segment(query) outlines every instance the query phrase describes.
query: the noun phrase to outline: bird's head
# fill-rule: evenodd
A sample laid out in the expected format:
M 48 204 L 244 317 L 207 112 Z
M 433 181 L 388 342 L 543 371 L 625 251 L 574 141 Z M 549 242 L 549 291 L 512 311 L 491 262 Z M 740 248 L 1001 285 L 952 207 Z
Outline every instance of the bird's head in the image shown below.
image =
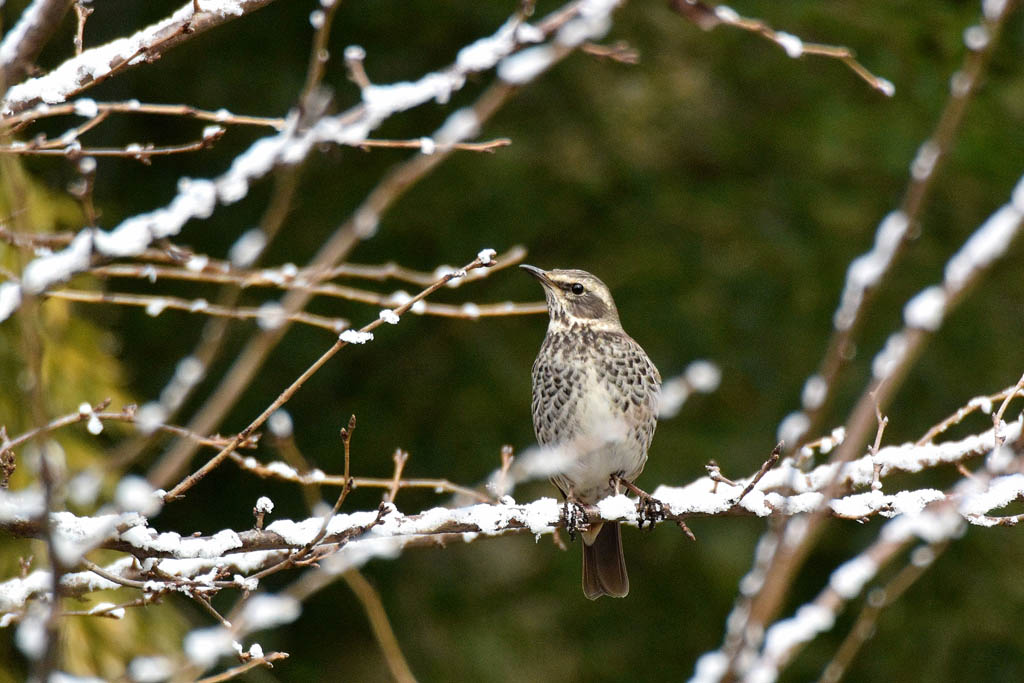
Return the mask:
M 585 271 L 573 269 L 555 269 L 546 271 L 530 265 L 521 265 L 522 268 L 538 279 L 543 287 L 552 326 L 562 325 L 569 327 L 578 324 L 599 328 L 612 329 L 621 329 L 618 313 L 609 289 L 599 278 Z

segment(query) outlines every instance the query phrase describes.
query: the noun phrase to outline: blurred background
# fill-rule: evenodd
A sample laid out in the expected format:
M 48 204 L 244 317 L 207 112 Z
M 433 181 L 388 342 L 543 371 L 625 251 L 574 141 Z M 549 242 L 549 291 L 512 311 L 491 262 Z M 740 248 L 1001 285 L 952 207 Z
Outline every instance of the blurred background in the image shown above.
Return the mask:
M 350 259 L 358 263 L 396 262 L 421 270 L 469 262 L 481 248 L 527 247 L 529 264 L 592 270 L 612 288 L 624 325 L 668 378 L 699 357 L 712 360 L 723 370 L 720 390 L 692 398 L 677 417 L 660 423 L 640 487 L 688 483 L 713 459 L 733 478 L 753 473 L 775 445 L 779 421 L 798 406 L 801 388 L 824 354 L 847 265 L 872 245 L 877 224 L 903 198 L 915 150 L 931 133 L 965 53 L 963 31 L 980 20 L 980 2 L 744 2 L 732 7 L 809 41 L 850 46 L 864 65 L 895 84 L 895 97 L 885 98 L 837 61 L 811 57 L 795 60 L 770 41 L 725 27 L 706 33 L 659 2 L 631 2 L 618 11 L 607 41 L 624 40 L 640 54 L 636 66 L 576 53 L 515 96 L 485 127 L 479 139 L 509 137 L 513 144 L 492 154 L 458 152 L 406 194 Z M 405 552 L 397 561 L 373 561 L 362 572 L 380 594 L 410 668 L 422 681 L 667 680 L 689 677 L 698 654 L 720 646 L 724 622 L 764 521 L 727 518 L 691 521 L 696 544 L 667 523 L 652 532 L 623 531 L 632 586 L 628 599 L 589 602 L 581 595 L 579 543 L 562 552 L 547 538 L 521 536 Z M 530 367 L 547 325 L 542 315 L 468 321 L 409 316 L 365 346 L 347 348 L 316 374 L 288 405 L 301 452 L 325 472 L 342 471 L 340 429 L 354 413 L 353 474 L 389 477 L 396 447 L 411 453 L 405 474 L 473 485 L 499 465 L 499 448 L 531 446 Z M 847 680 L 1024 681 L 1024 586 L 1019 580 L 1024 554 L 1018 530 L 971 528 L 899 602 L 886 610 Z M 901 322 L 902 305 L 917 291 L 941 280 L 943 265 L 978 225 L 1008 198 L 1024 167 L 1024 20 L 1012 16 L 925 211 L 915 239 L 872 306 L 828 422 L 838 426 L 868 382 L 870 359 Z M 89 91 L 94 100 L 178 103 L 255 115 L 284 116 L 301 90 L 312 32 L 308 17 L 316 2 L 280 2 L 176 48 L 153 65 L 132 69 Z M 886 444 L 915 439 L 972 397 L 1013 385 L 1024 368 L 1022 247 L 1018 244 L 943 326 L 889 410 Z M 203 319 L 173 310 L 152 318 L 140 309 L 48 303 L 43 327 L 53 368 L 51 417 L 112 395 L 116 404 L 154 399 L 199 337 Z M 451 63 L 459 48 L 494 31 L 515 8 L 514 2 L 462 3 L 381 0 L 343 3 L 329 49 L 338 58 L 348 44 L 365 47 L 367 73 L 376 84 L 412 79 Z M 291 658 L 246 680 L 390 680 L 362 609 L 341 580 L 308 602 L 298 622 L 254 637 L 264 648 L 288 651 Z M 305 263 L 387 170 L 412 153 L 328 148 L 305 163 L 295 204 L 263 263 Z M 155 159 L 151 167 L 123 159 L 100 159 L 94 196 L 103 229 L 171 201 L 179 177 L 214 177 L 265 131 L 232 127 L 211 151 Z M 182 532 L 248 528 L 255 498 L 271 495 L 276 519 L 308 516 L 298 487 L 258 480 L 227 464 L 151 522 Z M 190 602 L 170 599 L 127 621 L 79 624 L 68 637 L 70 669 L 111 677 L 119 650 L 154 654 L 175 646 L 181 630 L 211 621 Z M 333 342 L 330 333 L 294 326 L 222 427 L 223 434 L 239 430 Z M 265 179 L 240 203 L 188 224 L 176 242 L 219 258 L 262 215 L 273 185 Z M 881 521 L 832 523 L 801 576 L 784 615 L 817 593 L 835 567 L 871 542 Z M 65 189 L 76 173 L 67 161 L 35 158 L 19 163 L 55 230 L 78 229 L 83 219 Z M 87 48 L 167 16 L 181 2 L 105 0 L 86 25 Z M 192 140 L 203 124 L 170 118 L 119 116 L 86 138 L 95 145 Z M 454 303 L 540 300 L 537 282 L 513 268 L 433 298 Z M 470 103 L 493 78 L 488 73 L 445 106 L 427 105 L 389 120 L 376 137 L 415 138 L 432 133 L 456 107 Z M 816 679 L 853 621 L 849 613 L 800 655 L 783 680 Z M 62 442 L 71 459 L 98 461 L 130 432 L 109 428 L 101 439 Z M 335 58 L 325 76 L 340 111 L 358 102 L 359 93 Z M 375 306 L 315 301 L 309 310 L 364 323 L 377 318 Z M 256 326 L 232 324 L 226 352 L 202 387 L 208 392 Z M 0 325 L 6 387 L 18 376 L 19 327 Z M 27 670 L 6 632 L 0 632 L 1 680 L 20 680 Z M 13 434 L 32 425 L 15 391 L 6 391 L 0 419 Z M 409 513 L 446 502 L 432 492 L 402 491 L 396 504 Z M 38 60 L 45 69 L 66 59 L 73 19 Z M 18 555 L 32 552 L 29 543 L 4 539 L 4 576 L 15 575 Z M 348 510 L 375 508 L 381 492 L 359 489 L 345 502 Z M 539 481 L 515 491 L 519 502 L 555 494 L 553 486 Z M 915 485 L 948 486 L 950 471 L 915 477 Z M 215 287 L 174 284 L 174 293 L 212 297 Z M 7 30 L 26 3 L 12 0 L 0 9 Z M 263 582 L 270 591 L 296 578 L 292 572 Z M 143 474 L 162 452 L 158 446 L 135 469 Z M 538 17 L 561 5 L 540 1 Z M 965 430 L 985 429 L 982 417 Z

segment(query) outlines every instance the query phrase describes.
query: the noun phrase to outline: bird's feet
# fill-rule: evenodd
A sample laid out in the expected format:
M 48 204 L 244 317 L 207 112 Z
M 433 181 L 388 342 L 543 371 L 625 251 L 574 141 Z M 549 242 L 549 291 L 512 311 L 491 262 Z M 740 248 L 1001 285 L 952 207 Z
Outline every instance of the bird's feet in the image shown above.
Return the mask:
M 666 519 L 665 506 L 658 500 L 622 477 L 622 473 L 617 473 L 612 475 L 610 483 L 617 494 L 622 487 L 638 496 L 637 506 L 638 520 L 638 526 L 642 530 L 646 522 L 649 529 L 653 529 L 656 523 Z
M 644 527 L 645 521 L 648 525 L 649 530 L 654 528 L 655 524 L 665 519 L 666 515 L 664 505 L 658 500 L 649 495 L 645 494 L 638 499 L 638 524 L 641 531 Z
M 563 515 L 565 522 L 565 527 L 571 541 L 575 541 L 577 533 L 589 528 L 589 519 L 585 507 L 580 503 L 574 499 L 566 497 L 563 504 Z

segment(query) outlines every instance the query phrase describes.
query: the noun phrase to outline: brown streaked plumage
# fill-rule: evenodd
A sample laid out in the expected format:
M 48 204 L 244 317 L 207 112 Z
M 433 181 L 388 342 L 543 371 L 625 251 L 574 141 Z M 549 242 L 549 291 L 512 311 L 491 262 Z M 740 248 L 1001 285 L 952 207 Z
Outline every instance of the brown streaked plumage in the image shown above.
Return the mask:
M 549 313 L 549 327 L 532 371 L 532 416 L 539 445 L 551 449 L 551 457 L 564 459 L 552 481 L 567 499 L 589 505 L 614 492 L 611 477 L 617 474 L 630 483 L 642 472 L 655 429 L 661 376 L 642 348 L 622 328 L 610 291 L 596 276 L 581 270 L 542 270 L 533 266 L 523 265 L 543 285 Z M 623 556 L 619 523 L 594 525 L 581 533 L 584 543 L 583 566 L 583 587 L 585 595 L 592 600 L 604 595 L 623 598 L 630 588 Z

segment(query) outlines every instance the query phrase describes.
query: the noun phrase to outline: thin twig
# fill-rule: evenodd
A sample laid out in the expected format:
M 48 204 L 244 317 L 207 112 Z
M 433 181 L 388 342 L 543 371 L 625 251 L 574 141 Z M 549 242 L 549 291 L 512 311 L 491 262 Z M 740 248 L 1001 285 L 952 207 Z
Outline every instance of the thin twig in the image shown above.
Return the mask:
M 349 341 L 340 338 L 327 350 L 283 392 L 226 447 L 198 470 L 189 475 L 175 486 L 165 495 L 165 501 L 169 502 L 177 499 L 215 468 L 220 465 L 236 446 L 264 423 L 269 416 L 287 402 L 298 389 L 332 357 L 343 348 L 349 345 Z M 395 314 L 400 316 L 410 309 L 416 302 L 428 296 L 456 277 L 461 273 L 450 273 L 441 277 L 432 285 L 413 297 L 405 304 L 395 309 Z M 361 328 L 358 334 L 367 334 L 385 322 L 377 318 Z M 485 263 L 478 258 L 466 265 L 463 271 L 467 272 L 477 268 L 485 267 Z
M 8 154 L 24 156 L 59 156 L 73 159 L 87 156 L 94 157 L 119 157 L 133 159 L 147 165 L 150 163 L 150 157 L 189 153 L 208 149 L 225 134 L 225 129 L 220 129 L 196 141 L 179 145 L 157 146 L 151 143 L 121 147 L 90 148 L 77 146 L 69 146 L 62 140 L 34 142 L 29 144 L 19 143 L 0 146 L 0 154 Z M 98 122 L 102 119 L 98 118 L 92 121 Z
M 1005 438 L 1000 434 L 1000 430 L 1003 416 L 1012 398 L 1024 389 L 1024 374 L 1010 392 L 1006 395 L 992 419 L 995 438 L 995 448 L 998 449 L 1003 445 Z
M 404 140 L 368 139 L 355 145 L 361 149 L 384 148 L 411 149 L 419 149 L 425 153 L 425 148 L 433 142 L 422 139 L 412 140 Z M 512 141 L 508 138 L 499 138 L 494 140 L 479 142 L 463 142 L 450 145 L 451 149 L 462 151 L 469 151 L 493 153 L 496 149 L 510 145 Z
M 189 596 L 225 628 L 231 628 L 232 624 L 215 609 L 210 602 L 208 597 L 201 593 L 193 591 L 188 593 Z
M 346 479 L 344 475 L 335 475 L 325 474 L 318 470 L 301 473 L 292 468 L 264 465 L 252 459 L 234 453 L 230 457 L 240 468 L 263 478 L 270 478 L 297 483 L 305 487 L 326 486 L 344 486 Z M 493 502 L 492 498 L 474 489 L 456 484 L 447 479 L 435 478 L 410 478 L 398 480 L 398 488 L 420 488 L 429 489 L 439 493 L 456 494 L 472 498 L 481 502 Z M 394 478 L 380 478 L 351 476 L 351 489 L 366 488 L 377 488 L 390 489 L 394 484 Z
M 53 248 L 66 246 L 74 237 L 75 233 L 68 231 L 56 233 L 40 233 L 12 231 L 0 221 L 0 241 L 22 249 Z
M 738 486 L 738 484 L 730 479 L 722 475 L 719 464 L 714 460 L 710 460 L 705 466 L 708 477 L 715 484 L 712 488 L 712 493 L 717 493 L 717 484 L 722 483 L 732 486 Z
M 316 28 L 310 50 L 310 54 L 307 65 L 305 81 L 297 99 L 302 106 L 307 106 L 314 94 L 319 88 L 323 78 L 330 55 L 328 48 L 333 19 L 341 2 L 331 2 L 322 4 L 322 8 L 313 11 L 319 12 L 319 24 Z
M 273 668 L 273 662 L 288 658 L 289 654 L 285 652 L 273 652 L 262 657 L 250 659 L 249 661 L 216 675 L 202 678 L 197 680 L 196 683 L 222 683 L 237 677 L 250 670 L 257 667 Z
M 105 399 L 87 412 L 83 411 L 74 412 L 55 419 L 47 424 L 28 431 L 12 439 L 6 438 L 6 431 L 0 439 L 0 457 L 24 443 L 42 434 L 52 432 L 71 425 L 96 419 L 102 423 L 107 421 L 137 423 L 138 417 L 134 406 L 129 406 L 119 412 L 106 412 L 102 409 L 109 404 L 110 399 Z M 155 425 L 147 425 L 146 427 L 192 440 L 199 445 L 220 448 L 234 440 L 230 438 L 217 436 L 206 437 L 177 426 L 160 423 Z M 240 442 L 237 448 L 252 448 L 256 446 L 259 436 L 255 434 Z
M 756 486 L 769 470 L 777 464 L 785 444 L 781 440 L 773 449 L 769 457 L 761 466 L 759 470 L 744 489 L 736 501 L 737 504 L 743 500 Z
M 507 481 L 510 469 L 515 459 L 513 446 L 509 444 L 505 444 L 501 446 L 500 455 L 500 467 L 498 472 L 496 490 L 500 492 L 506 491 Z
M 68 568 L 61 559 L 51 521 L 52 513 L 57 512 L 62 502 L 60 501 L 63 482 L 58 480 L 57 463 L 51 461 L 52 455 L 45 449 L 39 460 L 39 477 L 43 485 L 44 505 L 40 520 L 50 565 L 50 589 L 52 598 L 46 615 L 43 647 L 35 663 L 34 670 L 35 681 L 48 681 L 51 672 L 57 667 L 60 648 L 60 620 L 63 607 L 61 581 Z
M 408 452 L 398 448 L 393 455 L 394 467 L 394 471 L 391 482 L 391 485 L 386 493 L 384 498 L 385 502 L 394 502 L 398 491 L 401 487 L 400 485 L 402 472 L 409 456 Z
M 923 546 L 918 551 L 926 549 L 932 558 L 929 562 L 911 562 L 906 565 L 883 588 L 872 590 L 859 615 L 833 657 L 828 663 L 823 671 L 818 683 L 838 683 L 847 670 L 859 650 L 874 633 L 876 623 L 882 611 L 901 597 L 924 573 L 934 561 L 948 546 L 948 542 Z
M 81 616 L 86 617 L 97 616 L 118 619 L 122 618 L 112 613 L 116 611 L 134 607 L 143 607 L 152 604 L 158 600 L 158 595 L 147 593 L 137 599 L 116 604 L 111 604 L 102 608 L 95 607 L 87 610 L 70 610 L 63 613 L 64 617 Z
M 388 298 L 375 292 L 354 288 L 325 289 L 319 290 L 314 287 L 336 278 L 348 278 L 381 281 L 392 279 L 423 287 L 431 285 L 440 275 L 455 271 L 454 267 L 442 266 L 431 272 L 417 271 L 391 262 L 378 265 L 344 263 L 330 269 L 312 268 L 299 269 L 291 263 L 272 268 L 241 268 L 227 261 L 196 254 L 182 247 L 174 247 L 171 251 L 151 250 L 143 254 L 137 263 L 119 263 L 98 265 L 89 269 L 89 273 L 102 277 L 138 278 L 152 281 L 166 279 L 200 282 L 232 284 L 242 288 L 259 287 L 274 287 L 282 289 L 302 289 L 317 294 L 334 295 L 366 303 L 385 304 Z M 494 265 L 486 271 L 473 271 L 457 282 L 461 286 L 519 263 L 526 255 L 525 247 L 517 245 L 496 256 Z M 0 239 L 25 249 L 66 245 L 75 236 L 71 233 L 54 236 L 42 244 L 37 238 L 42 236 L 15 234 L 0 228 Z
M 625 41 L 620 40 L 609 45 L 605 45 L 593 43 L 585 43 L 581 46 L 581 50 L 585 53 L 599 58 L 619 63 L 631 65 L 637 65 L 640 61 L 639 52 Z
M 357 571 L 351 570 L 343 573 L 342 577 L 356 596 L 363 608 L 370 622 L 372 632 L 380 647 L 386 663 L 394 680 L 400 683 L 414 683 L 416 680 L 401 649 L 379 595 L 370 583 Z
M 705 30 L 709 30 L 719 25 L 724 24 L 759 35 L 777 44 L 792 58 L 799 58 L 805 55 L 820 56 L 840 61 L 873 88 L 889 97 L 895 92 L 892 83 L 872 73 L 856 59 L 852 50 L 847 47 L 805 42 L 796 36 L 775 29 L 761 19 L 742 17 L 730 8 L 725 6 L 713 7 L 698 0 L 671 0 L 670 5 L 676 12 L 689 19 Z
M 335 512 L 339 509 L 345 498 L 352 489 L 351 464 L 351 441 L 356 425 L 356 417 L 353 413 L 350 417 L 347 427 L 341 430 L 341 435 L 343 442 L 344 465 L 343 478 L 343 485 L 335 506 Z
M 86 21 L 95 9 L 86 5 L 80 0 L 75 0 L 74 4 L 74 8 L 76 15 L 77 27 L 74 40 L 75 56 L 81 56 L 84 46 L 84 32 Z
M 919 445 L 933 442 L 935 438 L 959 423 L 967 416 L 980 410 L 990 412 L 993 403 L 1017 396 L 1024 396 L 1024 386 L 1018 384 L 991 395 L 976 397 L 939 423 L 932 427 L 919 439 L 915 443 Z
M 332 318 L 306 312 L 300 312 L 284 315 L 279 307 L 268 308 L 218 305 L 209 302 L 205 299 L 196 299 L 190 300 L 172 296 L 132 294 L 108 292 L 97 292 L 69 289 L 46 291 L 45 296 L 52 299 L 59 299 L 92 304 L 107 304 L 145 308 L 150 315 L 157 315 L 166 309 L 177 310 L 200 315 L 241 320 L 259 320 L 270 326 L 281 325 L 285 320 L 327 330 L 336 333 L 348 328 L 349 322 L 343 318 Z
M 251 319 L 272 321 L 276 324 L 284 320 L 338 332 L 348 327 L 348 321 L 342 318 L 332 318 L 300 311 L 284 317 L 282 309 L 276 305 L 271 308 L 248 307 L 211 303 L 205 299 L 187 299 L 167 295 L 135 294 L 115 292 L 96 292 L 65 288 L 47 291 L 44 295 L 48 298 L 64 299 L 84 303 L 145 307 L 155 315 L 166 309 L 178 310 L 194 314 L 243 320 Z M 276 287 L 284 290 L 299 291 L 387 308 L 401 303 L 406 299 L 406 295 L 380 294 L 372 291 L 332 284 L 310 285 L 295 281 L 288 282 L 278 279 L 270 273 L 265 273 L 257 279 L 216 272 L 196 272 L 183 268 L 172 268 L 147 265 L 129 265 L 120 264 L 93 269 L 97 274 L 106 275 L 142 277 L 234 284 L 242 287 L 257 286 Z M 470 302 L 459 304 L 443 304 L 428 302 L 414 308 L 412 312 L 419 315 L 464 319 L 542 314 L 548 311 L 544 302 L 508 302 L 481 304 Z
M 20 150 L 30 151 L 47 150 L 58 150 L 60 155 L 69 156 L 79 150 L 71 146 L 77 142 L 78 137 L 99 125 L 107 118 L 109 112 L 100 112 L 78 126 L 71 128 L 58 138 L 51 140 L 42 135 L 38 136 L 27 143 L 15 143 L 1 147 L 0 150 L 9 153 L 16 153 Z
M 881 408 L 876 400 L 875 409 L 877 425 L 877 429 L 874 443 L 869 448 L 869 453 L 873 460 L 879 450 L 885 429 L 888 424 L 888 417 L 882 415 Z M 875 462 L 873 466 L 873 478 L 871 488 L 874 491 L 881 491 L 881 463 Z
M 286 119 L 279 117 L 264 117 L 234 114 L 225 109 L 217 111 L 206 110 L 183 104 L 171 104 L 143 103 L 136 100 L 119 102 L 95 102 L 97 115 L 117 113 L 122 114 L 138 114 L 172 116 L 226 125 L 243 125 L 274 128 L 276 130 L 283 130 Z M 0 125 L 12 128 L 50 117 L 75 114 L 77 105 L 73 103 L 62 103 L 23 111 L 0 122 Z
M 142 581 L 138 581 L 119 576 L 106 571 L 105 569 L 86 559 L 82 558 L 79 562 L 90 571 L 107 580 L 126 587 L 141 589 L 145 589 L 146 583 Z

